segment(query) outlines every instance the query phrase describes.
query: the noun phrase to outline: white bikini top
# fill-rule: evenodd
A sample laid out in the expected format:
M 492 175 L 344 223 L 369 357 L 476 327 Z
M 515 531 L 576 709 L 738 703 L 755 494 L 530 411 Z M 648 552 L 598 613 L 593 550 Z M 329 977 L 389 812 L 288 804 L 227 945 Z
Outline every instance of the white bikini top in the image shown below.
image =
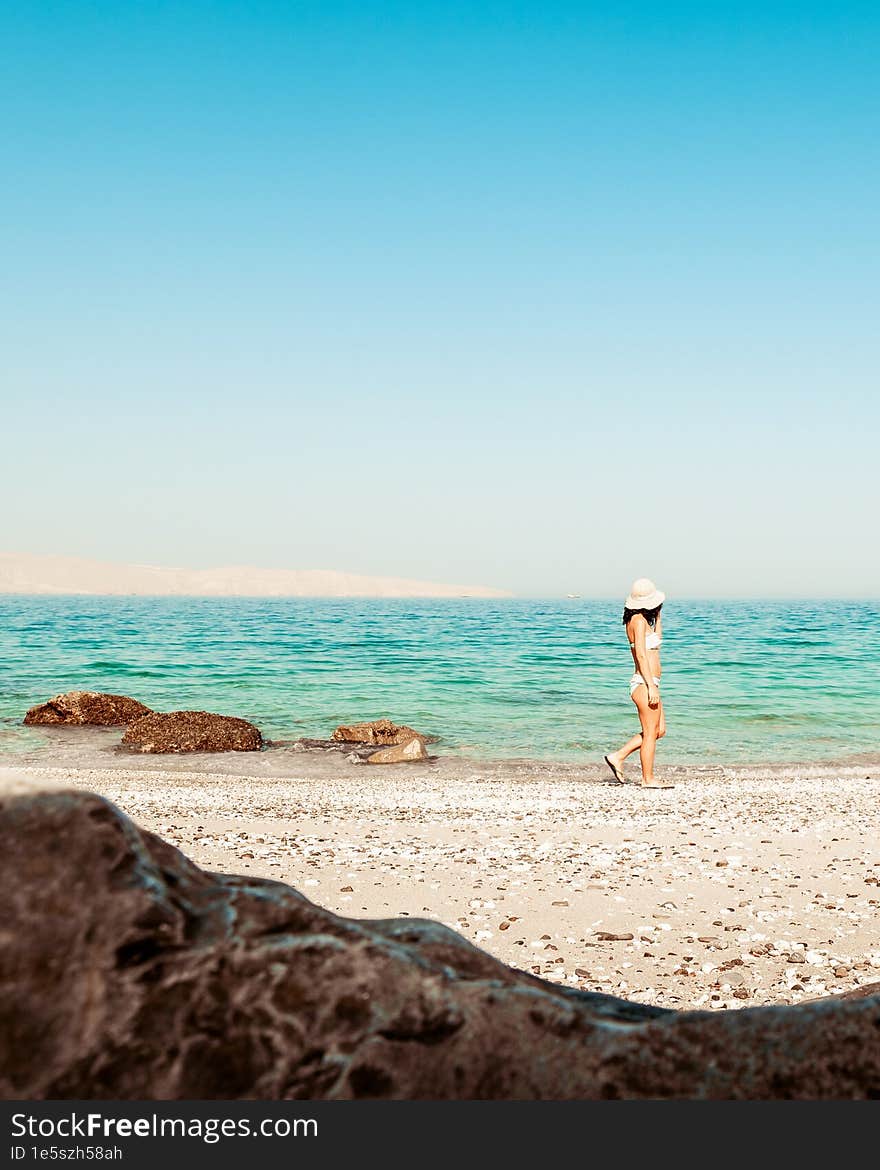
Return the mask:
M 659 650 L 662 644 L 662 637 L 655 631 L 651 631 L 646 634 L 645 643 L 646 650 Z M 629 642 L 630 646 L 633 650 L 635 647 L 635 642 Z

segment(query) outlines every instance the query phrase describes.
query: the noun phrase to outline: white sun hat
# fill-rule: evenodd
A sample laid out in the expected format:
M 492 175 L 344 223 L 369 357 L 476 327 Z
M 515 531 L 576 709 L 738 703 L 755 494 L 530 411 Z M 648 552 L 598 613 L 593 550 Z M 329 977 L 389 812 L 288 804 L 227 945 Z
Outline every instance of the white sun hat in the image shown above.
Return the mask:
M 656 608 L 665 601 L 666 596 L 649 578 L 640 578 L 633 582 L 630 593 L 625 600 L 625 608 L 635 610 L 643 609 L 648 610 Z

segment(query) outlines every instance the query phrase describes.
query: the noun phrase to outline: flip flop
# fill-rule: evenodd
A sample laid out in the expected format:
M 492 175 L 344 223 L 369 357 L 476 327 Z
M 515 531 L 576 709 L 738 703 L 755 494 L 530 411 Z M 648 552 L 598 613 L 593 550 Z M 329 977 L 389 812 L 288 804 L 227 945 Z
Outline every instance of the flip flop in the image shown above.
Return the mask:
M 608 755 L 603 756 L 604 761 L 612 772 L 616 781 L 620 784 L 625 784 L 624 774 L 613 764 Z

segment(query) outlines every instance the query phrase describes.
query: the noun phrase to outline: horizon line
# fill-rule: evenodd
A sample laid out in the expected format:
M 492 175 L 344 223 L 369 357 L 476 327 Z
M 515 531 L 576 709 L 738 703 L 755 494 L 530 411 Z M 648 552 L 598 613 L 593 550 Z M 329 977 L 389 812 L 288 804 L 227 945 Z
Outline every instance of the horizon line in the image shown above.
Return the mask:
M 174 600 L 178 599 L 216 601 L 221 600 L 310 600 L 333 601 L 360 600 L 380 601 L 395 600 L 499 602 L 518 601 L 571 601 L 612 602 L 616 605 L 624 605 L 617 597 L 609 594 L 570 595 L 562 592 L 522 593 L 506 590 L 504 596 L 482 596 L 466 593 L 452 596 L 447 594 L 390 594 L 383 596 L 362 593 L 324 594 L 178 593 L 70 591 L 35 591 L 5 590 L 0 587 L 0 597 L 38 598 L 79 598 L 90 597 L 130 599 Z M 664 607 L 677 602 L 774 601 L 880 601 L 880 594 L 808 594 L 780 593 L 744 594 L 689 594 L 666 600 Z

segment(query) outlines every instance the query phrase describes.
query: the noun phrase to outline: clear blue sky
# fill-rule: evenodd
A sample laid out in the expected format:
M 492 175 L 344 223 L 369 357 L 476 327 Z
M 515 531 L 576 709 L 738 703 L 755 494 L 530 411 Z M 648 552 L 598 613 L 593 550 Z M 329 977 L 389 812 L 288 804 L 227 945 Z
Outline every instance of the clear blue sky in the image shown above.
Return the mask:
M 3 183 L 0 192 L 4 516 L 0 548 L 168 564 L 321 567 L 494 585 L 525 593 L 620 594 L 634 575 L 649 574 L 677 594 L 878 594 L 880 558 L 872 513 L 877 497 L 880 222 L 880 8 L 856 3 L 259 3 L 6 2 L 0 12 Z

